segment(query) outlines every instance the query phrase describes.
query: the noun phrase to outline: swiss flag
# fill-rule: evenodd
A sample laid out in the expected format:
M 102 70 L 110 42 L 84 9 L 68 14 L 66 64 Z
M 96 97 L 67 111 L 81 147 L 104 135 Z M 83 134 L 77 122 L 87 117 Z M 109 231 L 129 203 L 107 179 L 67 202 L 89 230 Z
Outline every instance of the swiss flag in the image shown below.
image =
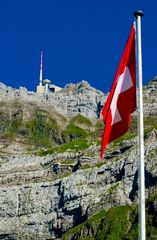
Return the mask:
M 111 90 L 105 105 L 102 111 L 103 121 L 105 124 L 100 157 L 103 158 L 105 149 L 107 144 L 112 141 L 119 137 L 125 133 L 126 133 L 130 124 L 130 118 L 131 114 L 136 110 L 136 74 L 135 51 L 135 27 L 133 23 L 130 34 L 128 39 L 117 71 L 113 82 Z

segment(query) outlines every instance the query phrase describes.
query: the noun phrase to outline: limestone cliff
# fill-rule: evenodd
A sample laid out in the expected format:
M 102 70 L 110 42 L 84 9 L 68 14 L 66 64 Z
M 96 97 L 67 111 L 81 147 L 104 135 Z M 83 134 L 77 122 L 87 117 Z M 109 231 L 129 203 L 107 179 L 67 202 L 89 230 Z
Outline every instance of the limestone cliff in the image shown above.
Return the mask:
M 16 101 L 14 100 L 30 103 L 34 102 L 33 103 L 41 106 L 46 107 L 48 106 L 54 109 L 58 112 L 64 115 L 75 115 L 79 113 L 80 113 L 90 118 L 95 118 L 100 116 L 100 112 L 103 105 L 105 101 L 106 97 L 101 91 L 97 90 L 90 86 L 90 84 L 86 81 L 82 80 L 82 81 L 76 84 L 69 84 L 64 87 L 61 91 L 53 93 L 49 93 L 48 100 L 45 100 L 43 96 L 40 96 L 33 92 L 29 92 L 26 88 L 21 87 L 18 89 L 14 89 L 5 85 L 1 83 L 0 84 L 0 101 Z
M 106 210 L 113 206 L 124 205 L 130 205 L 137 202 L 137 184 L 138 178 L 137 153 L 136 118 L 134 117 L 129 132 L 121 138 L 110 144 L 107 150 L 103 161 L 99 160 L 100 145 L 103 126 L 99 120 L 98 115 L 102 106 L 102 102 L 106 97 L 98 91 L 92 88 L 86 82 L 82 82 L 75 85 L 68 85 L 62 91 L 50 97 L 48 101 L 43 100 L 42 98 L 33 93 L 29 93 L 26 89 L 15 90 L 2 84 L 0 98 L 1 103 L 0 110 L 0 121 L 1 121 L 0 132 L 0 239 L 61 239 L 64 233 L 69 229 L 83 222 L 93 215 L 103 209 Z M 156 156 L 157 144 L 156 103 L 157 85 L 155 80 L 146 85 L 144 89 L 145 109 L 145 130 L 146 196 L 148 196 L 156 184 L 157 178 Z M 81 112 L 84 116 L 76 115 Z M 54 109 L 54 101 L 57 107 Z

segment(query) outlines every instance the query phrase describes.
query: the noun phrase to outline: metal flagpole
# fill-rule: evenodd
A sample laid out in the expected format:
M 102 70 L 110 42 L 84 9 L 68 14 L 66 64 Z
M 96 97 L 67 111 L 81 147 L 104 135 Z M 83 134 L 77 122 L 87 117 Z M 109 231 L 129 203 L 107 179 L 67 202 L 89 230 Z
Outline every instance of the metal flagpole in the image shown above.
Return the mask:
M 136 35 L 137 57 L 136 55 L 137 61 L 137 68 L 138 88 L 138 108 L 139 114 L 138 118 L 139 130 L 139 170 L 138 168 L 139 174 L 139 194 L 138 192 L 139 198 L 139 222 L 140 226 L 139 237 L 140 240 L 145 240 L 146 238 L 145 219 L 145 176 L 144 157 L 144 133 L 143 114 L 143 98 L 142 79 L 142 56 L 141 37 L 141 17 L 144 15 L 142 11 L 137 11 L 133 14 L 136 18 Z

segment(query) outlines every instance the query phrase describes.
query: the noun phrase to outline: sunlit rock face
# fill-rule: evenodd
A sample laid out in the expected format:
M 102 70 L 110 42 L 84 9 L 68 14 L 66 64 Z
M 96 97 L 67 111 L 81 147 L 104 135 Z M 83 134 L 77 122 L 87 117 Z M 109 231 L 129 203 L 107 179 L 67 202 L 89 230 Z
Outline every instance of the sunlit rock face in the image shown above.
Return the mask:
M 43 106 L 50 106 L 56 110 L 58 112 L 62 114 L 69 115 L 75 115 L 79 113 L 80 113 L 90 118 L 98 118 L 100 117 L 100 113 L 106 99 L 107 94 L 106 96 L 100 91 L 90 86 L 90 84 L 86 81 L 82 80 L 82 81 L 76 84 L 69 84 L 64 87 L 64 88 L 57 92 L 51 93 L 48 94 L 48 98 L 46 99 L 42 96 L 35 94 L 37 93 L 27 91 L 27 89 L 22 87 L 18 89 L 14 89 L 5 85 L 1 83 L 0 84 L 0 101 L 11 101 L 15 100 L 28 102 L 32 102 L 39 105 L 39 104 Z
M 137 202 L 138 168 L 137 145 L 138 141 L 136 136 L 114 145 L 109 148 L 105 154 L 105 158 L 102 162 L 99 159 L 100 145 L 92 139 L 91 145 L 85 149 L 76 151 L 70 150 L 52 152 L 46 155 L 40 154 L 40 144 L 43 143 L 36 129 L 43 131 L 52 143 L 59 146 L 68 141 L 63 133 L 65 126 L 71 117 L 80 113 L 92 120 L 97 121 L 106 97 L 103 93 L 93 88 L 85 80 L 79 83 L 66 85 L 64 89 L 49 96 L 48 101 L 32 92 L 28 92 L 25 88 L 13 89 L 0 83 L 0 122 L 1 120 L 0 131 L 1 136 L 0 143 L 0 239 L 33 239 L 61 239 L 63 234 L 69 229 L 81 223 L 94 214 L 104 209 L 106 210 L 114 206 L 131 204 Z M 157 87 L 156 80 L 154 80 L 144 87 L 144 109 L 146 120 L 145 126 L 148 126 L 145 136 L 145 156 L 146 198 L 150 193 L 151 189 L 155 186 L 157 179 L 157 166 L 156 159 L 157 143 L 156 120 L 155 122 L 157 104 L 156 103 Z M 95 131 L 95 127 L 90 125 L 90 131 Z M 44 125 L 51 123 L 51 128 Z M 37 126 L 37 119 L 41 120 Z M 52 134 L 47 134 L 48 130 Z M 88 128 L 84 129 L 89 132 Z

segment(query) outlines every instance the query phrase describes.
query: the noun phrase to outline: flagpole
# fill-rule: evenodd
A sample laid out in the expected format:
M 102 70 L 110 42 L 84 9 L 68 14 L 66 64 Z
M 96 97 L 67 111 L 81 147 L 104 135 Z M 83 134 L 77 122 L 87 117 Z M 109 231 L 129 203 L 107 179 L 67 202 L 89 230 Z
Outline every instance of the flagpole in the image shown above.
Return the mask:
M 145 240 L 146 238 L 145 219 L 145 176 L 144 157 L 144 133 L 143 114 L 143 103 L 142 74 L 142 56 L 141 37 L 141 17 L 144 15 L 142 11 L 137 11 L 133 14 L 136 18 L 136 34 L 137 58 L 137 69 L 138 89 L 138 109 L 139 117 L 138 115 L 139 133 L 139 170 L 138 168 L 139 176 L 139 194 L 138 192 L 139 198 L 139 222 L 140 226 L 139 237 L 140 240 Z

